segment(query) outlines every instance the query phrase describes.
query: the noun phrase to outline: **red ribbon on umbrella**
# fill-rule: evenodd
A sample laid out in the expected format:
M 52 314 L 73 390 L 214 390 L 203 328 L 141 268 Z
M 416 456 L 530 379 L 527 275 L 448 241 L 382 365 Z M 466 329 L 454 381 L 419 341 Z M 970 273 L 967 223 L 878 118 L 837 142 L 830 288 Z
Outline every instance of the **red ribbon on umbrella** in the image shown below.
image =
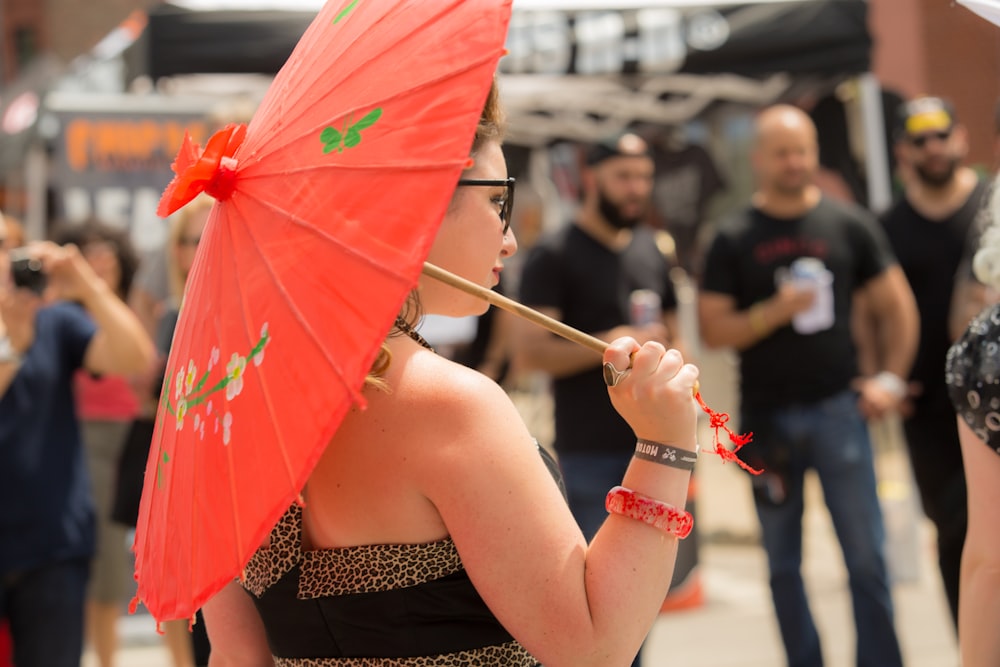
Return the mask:
M 235 189 L 237 160 L 233 157 L 246 137 L 247 128 L 245 124 L 230 124 L 212 135 L 202 153 L 199 145 L 191 139 L 190 134 L 186 132 L 177 156 L 171 167 L 176 175 L 166 189 L 157 209 L 157 216 L 167 217 L 203 192 L 220 201 L 228 199 Z

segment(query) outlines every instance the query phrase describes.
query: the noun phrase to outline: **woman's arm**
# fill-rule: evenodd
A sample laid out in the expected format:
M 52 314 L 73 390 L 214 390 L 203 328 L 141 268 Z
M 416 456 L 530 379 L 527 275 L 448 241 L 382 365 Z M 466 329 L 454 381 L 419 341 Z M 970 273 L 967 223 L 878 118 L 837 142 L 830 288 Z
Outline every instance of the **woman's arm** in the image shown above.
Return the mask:
M 209 667 L 275 667 L 267 642 L 263 624 L 249 595 L 238 582 L 233 581 L 204 605 L 202 610 L 211 647 Z
M 963 667 L 994 667 L 1000 664 L 1000 598 L 997 593 L 1000 589 L 1000 532 L 997 528 L 1000 524 L 1000 457 L 978 438 L 962 419 L 957 419 L 968 488 L 968 530 L 962 556 L 959 607 L 959 638 Z
M 678 539 L 639 521 L 612 515 L 588 546 L 517 412 L 500 388 L 477 375 L 465 374 L 456 382 L 452 377 L 435 380 L 439 404 L 423 405 L 412 418 L 438 424 L 437 428 L 410 427 L 410 432 L 422 434 L 419 442 L 410 441 L 407 449 L 415 480 L 441 516 L 478 591 L 507 630 L 547 667 L 612 667 L 628 664 L 638 651 L 659 610 L 670 583 Z M 616 408 L 642 437 L 694 451 L 697 409 L 691 393 L 698 371 L 658 344 L 649 344 L 635 354 L 632 371 L 611 393 Z M 687 471 L 633 458 L 622 486 L 683 509 L 690 475 Z M 616 341 L 604 358 L 619 368 L 629 367 L 629 352 L 639 347 L 630 339 Z

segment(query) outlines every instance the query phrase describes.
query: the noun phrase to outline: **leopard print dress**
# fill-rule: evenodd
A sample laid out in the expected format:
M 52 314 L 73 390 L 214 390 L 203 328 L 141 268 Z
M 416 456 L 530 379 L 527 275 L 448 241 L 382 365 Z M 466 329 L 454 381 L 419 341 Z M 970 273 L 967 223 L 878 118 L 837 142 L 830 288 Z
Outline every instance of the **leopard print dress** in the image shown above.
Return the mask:
M 451 538 L 422 545 L 376 545 L 320 550 L 301 550 L 302 510 L 294 504 L 273 529 L 269 547 L 258 551 L 247 566 L 243 582 L 261 613 L 277 667 L 536 667 L 539 663 L 502 628 L 473 589 Z M 483 644 L 469 637 L 487 638 Z M 446 647 L 446 651 L 434 652 L 434 647 Z

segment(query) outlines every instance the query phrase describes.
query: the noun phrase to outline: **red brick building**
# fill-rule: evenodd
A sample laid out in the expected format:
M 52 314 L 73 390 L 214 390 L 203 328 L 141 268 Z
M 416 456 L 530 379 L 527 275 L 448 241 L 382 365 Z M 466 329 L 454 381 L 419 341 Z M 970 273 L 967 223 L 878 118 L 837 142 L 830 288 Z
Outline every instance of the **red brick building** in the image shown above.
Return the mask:
M 65 62 L 87 51 L 135 9 L 149 6 L 149 0 L 0 0 L 0 84 L 11 81 L 27 61 L 41 53 L 50 53 Z
M 960 118 L 970 129 L 972 141 L 972 162 L 993 167 L 998 166 L 994 151 L 994 106 L 1000 95 L 1000 30 L 951 0 L 870 0 L 869 26 L 875 41 L 872 69 L 884 86 L 906 97 L 929 93 L 947 97 L 955 103 Z M 150 6 L 159 0 L 0 0 L 0 84 L 11 81 L 27 60 L 40 53 L 50 53 L 65 62 L 88 50 L 135 9 Z
M 953 102 L 960 120 L 969 128 L 971 145 L 970 162 L 992 168 L 999 166 L 995 152 L 994 110 L 1000 95 L 1000 28 L 989 23 L 951 0 L 870 0 L 869 26 L 874 38 L 873 70 L 883 85 L 907 98 L 927 94 L 945 97 Z

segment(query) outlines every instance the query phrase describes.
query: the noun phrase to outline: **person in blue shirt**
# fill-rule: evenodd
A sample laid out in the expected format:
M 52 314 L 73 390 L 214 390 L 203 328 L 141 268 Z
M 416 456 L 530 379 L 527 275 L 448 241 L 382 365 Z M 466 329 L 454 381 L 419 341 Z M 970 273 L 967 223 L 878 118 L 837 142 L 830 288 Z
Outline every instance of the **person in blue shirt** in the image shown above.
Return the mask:
M 154 348 L 142 325 L 117 295 L 96 275 L 74 245 L 60 246 L 47 242 L 30 244 L 25 251 L 42 273 L 46 283 L 41 293 L 15 285 L 6 244 L 6 229 L 0 217 L 0 617 L 9 621 L 14 647 L 14 662 L 20 667 L 78 667 L 82 653 L 84 597 L 94 543 L 94 514 L 72 393 L 72 374 L 81 367 L 95 374 L 135 374 L 143 371 L 153 362 Z

